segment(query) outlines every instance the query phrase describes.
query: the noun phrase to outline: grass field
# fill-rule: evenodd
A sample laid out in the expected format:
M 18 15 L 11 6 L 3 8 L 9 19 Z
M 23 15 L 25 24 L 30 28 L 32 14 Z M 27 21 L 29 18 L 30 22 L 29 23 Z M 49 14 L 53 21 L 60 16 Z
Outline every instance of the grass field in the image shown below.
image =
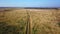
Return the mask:
M 2 9 L 4 10 L 0 10 L 0 34 L 26 34 L 27 30 L 32 33 L 29 34 L 60 34 L 60 9 L 56 10 L 57 9 Z M 31 22 L 29 22 L 31 27 L 29 28 L 31 29 L 28 29 L 26 28 L 30 26 L 27 26 L 27 22 L 29 21 Z M 28 19 L 28 15 L 29 14 L 30 17 Z M 30 18 L 30 20 L 26 20 L 29 19 Z M 28 13 L 27 15 L 27 11 Z M 32 31 L 29 31 L 30 30 Z

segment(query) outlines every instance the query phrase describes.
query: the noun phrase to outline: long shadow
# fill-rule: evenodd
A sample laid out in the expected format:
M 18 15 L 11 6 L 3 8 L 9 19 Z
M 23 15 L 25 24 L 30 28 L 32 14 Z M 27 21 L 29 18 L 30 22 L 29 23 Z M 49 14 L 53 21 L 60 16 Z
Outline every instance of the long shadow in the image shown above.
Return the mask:
M 21 27 L 18 27 L 9 25 L 5 22 L 0 22 L 0 34 L 23 34 L 23 32 L 21 31 Z M 21 32 L 19 32 L 20 30 Z

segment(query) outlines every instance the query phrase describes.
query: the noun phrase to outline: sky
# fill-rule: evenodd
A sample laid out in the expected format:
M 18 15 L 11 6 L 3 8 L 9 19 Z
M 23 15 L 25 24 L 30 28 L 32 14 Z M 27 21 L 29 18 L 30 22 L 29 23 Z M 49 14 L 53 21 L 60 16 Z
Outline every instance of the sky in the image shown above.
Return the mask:
M 60 7 L 60 0 L 0 0 L 0 7 Z

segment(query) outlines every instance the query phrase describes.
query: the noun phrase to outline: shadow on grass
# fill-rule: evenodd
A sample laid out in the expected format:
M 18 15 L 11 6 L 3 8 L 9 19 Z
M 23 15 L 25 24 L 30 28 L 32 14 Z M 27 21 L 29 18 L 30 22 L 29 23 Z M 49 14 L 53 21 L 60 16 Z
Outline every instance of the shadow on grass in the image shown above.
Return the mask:
M 0 22 L 0 34 L 24 34 L 23 31 L 22 27 L 23 29 L 23 27 L 12 26 L 7 24 L 6 22 Z

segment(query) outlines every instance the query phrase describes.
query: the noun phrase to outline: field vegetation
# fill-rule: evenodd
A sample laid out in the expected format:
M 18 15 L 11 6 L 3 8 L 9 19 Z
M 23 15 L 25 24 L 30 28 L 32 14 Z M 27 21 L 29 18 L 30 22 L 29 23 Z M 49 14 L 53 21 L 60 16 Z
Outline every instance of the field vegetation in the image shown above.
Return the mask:
M 0 10 L 0 34 L 60 34 L 60 9 L 55 10 L 57 9 L 3 9 L 5 10 Z M 30 31 L 29 32 L 29 33 L 26 32 Z M 29 15 L 28 16 L 28 14 L 29 14 Z

